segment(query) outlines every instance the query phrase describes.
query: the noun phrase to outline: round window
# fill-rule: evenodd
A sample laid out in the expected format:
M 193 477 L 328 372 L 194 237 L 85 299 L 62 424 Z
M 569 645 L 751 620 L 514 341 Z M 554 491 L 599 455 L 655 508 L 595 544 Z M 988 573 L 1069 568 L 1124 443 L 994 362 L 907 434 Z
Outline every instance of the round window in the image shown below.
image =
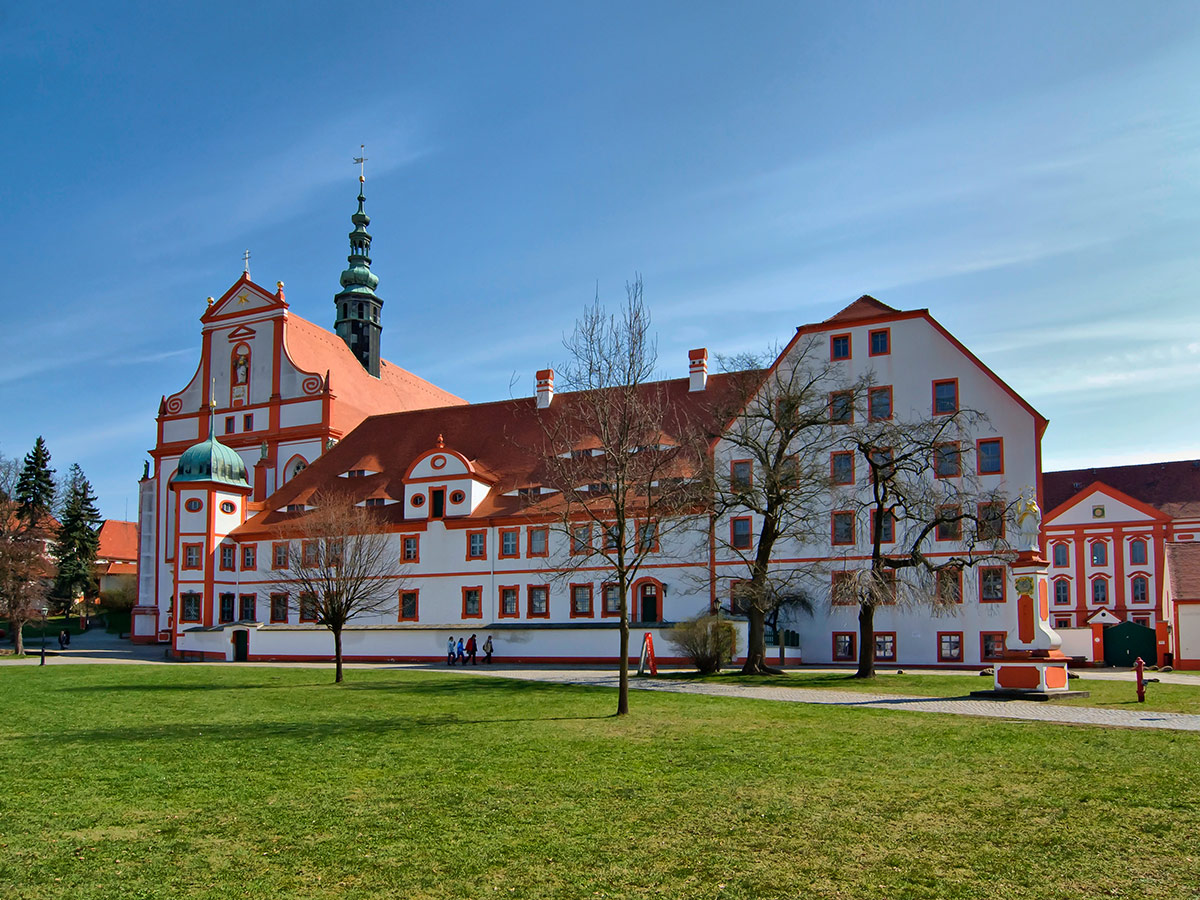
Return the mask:
M 234 503 L 230 501 L 223 501 L 220 505 L 221 512 L 227 514 L 232 514 L 236 511 L 236 507 Z
M 450 495 L 449 499 L 452 504 L 462 504 L 465 500 L 465 493 L 460 490 L 455 490 Z
M 447 460 L 445 456 L 441 455 L 436 455 L 431 460 L 431 466 L 435 469 L 441 469 L 446 466 Z
M 190 512 L 199 512 L 202 508 L 202 503 L 199 499 L 193 498 L 185 501 L 185 509 Z
M 425 494 L 415 494 L 411 499 L 411 505 L 415 507 L 420 507 L 424 505 L 425 501 Z

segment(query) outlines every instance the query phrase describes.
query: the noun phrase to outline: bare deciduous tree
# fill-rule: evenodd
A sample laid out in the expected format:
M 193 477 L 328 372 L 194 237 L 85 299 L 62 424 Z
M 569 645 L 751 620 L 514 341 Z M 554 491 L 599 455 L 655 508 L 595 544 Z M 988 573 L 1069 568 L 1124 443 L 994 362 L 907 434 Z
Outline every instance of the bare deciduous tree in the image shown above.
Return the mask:
M 15 501 L 0 501 L 0 617 L 6 618 L 12 630 L 15 652 L 19 655 L 24 653 L 23 632 L 24 625 L 40 617 L 40 611 L 46 601 L 53 570 L 45 554 L 46 532 L 41 526 L 28 523 L 20 514 Z
M 729 581 L 732 611 L 746 614 L 748 621 L 748 648 L 742 674 L 774 674 L 780 671 L 766 664 L 766 624 L 777 627 L 781 611 L 811 611 L 811 599 L 802 586 L 812 567 L 771 565 L 781 541 L 788 540 L 804 545 L 822 540 L 827 533 L 826 500 L 830 489 L 829 454 L 833 438 L 829 411 L 830 393 L 836 388 L 852 402 L 865 393 L 867 382 L 843 385 L 819 335 L 804 336 L 773 366 L 777 352 L 769 358 L 747 355 L 721 360 L 735 387 L 715 417 L 726 424 L 718 446 L 719 462 L 712 467 L 713 514 L 718 519 L 729 521 L 729 528 L 713 529 L 713 543 L 745 565 L 737 574 L 722 579 Z
M 664 383 L 652 381 L 657 357 L 640 278 L 627 286 L 626 304 L 618 315 L 609 314 L 597 300 L 587 308 L 564 344 L 569 357 L 561 372 L 561 384 L 573 393 L 557 396 L 549 409 L 538 411 L 544 439 L 544 474 L 548 487 L 560 494 L 555 530 L 562 536 L 554 563 L 560 581 L 581 568 L 607 568 L 619 599 L 620 668 L 617 716 L 628 714 L 629 642 L 629 591 L 643 565 L 667 536 L 684 530 L 698 505 L 706 444 L 705 436 L 681 403 L 671 403 Z
M 838 528 L 849 529 L 847 543 L 855 543 L 860 521 L 868 528 L 869 568 L 836 572 L 833 602 L 856 603 L 859 610 L 859 659 L 855 678 L 872 678 L 875 673 L 874 613 L 882 605 L 924 604 L 938 611 L 953 610 L 961 601 L 961 572 L 987 562 L 1005 560 L 1008 546 L 1004 539 L 1004 523 L 1009 514 L 1006 499 L 1000 492 L 984 490 L 973 463 L 973 437 L 987 424 L 985 415 L 965 408 L 919 419 L 891 417 L 890 398 L 887 419 L 871 409 L 857 411 L 860 424 L 848 425 L 840 444 L 864 465 L 866 477 L 840 493 L 832 525 L 836 539 Z M 933 542 L 942 541 L 947 549 L 934 554 Z
M 307 514 L 291 529 L 286 568 L 281 571 L 272 589 L 286 596 L 289 607 L 300 612 L 301 621 L 312 621 L 327 628 L 334 636 L 335 682 L 343 682 L 342 632 L 348 622 L 359 616 L 377 613 L 401 601 L 398 593 L 405 573 L 389 535 L 381 530 L 372 510 L 356 506 L 350 498 L 340 493 L 330 492 L 316 495 L 310 502 L 317 508 Z

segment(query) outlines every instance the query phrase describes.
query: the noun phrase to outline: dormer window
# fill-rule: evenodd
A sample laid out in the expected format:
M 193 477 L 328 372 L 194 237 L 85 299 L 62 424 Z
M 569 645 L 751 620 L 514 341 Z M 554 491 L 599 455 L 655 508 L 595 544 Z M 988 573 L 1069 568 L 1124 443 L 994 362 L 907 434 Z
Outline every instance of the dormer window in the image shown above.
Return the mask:
M 524 487 L 517 490 L 517 496 L 523 499 L 535 499 L 541 496 L 541 486 L 532 486 L 530 487 Z
M 291 513 L 305 512 L 305 504 L 288 504 L 285 509 L 286 512 Z
M 365 502 L 365 507 L 383 507 L 386 503 L 385 498 L 368 498 Z
M 346 477 L 351 478 L 358 478 L 365 477 L 368 472 L 364 469 L 357 469 L 355 470 L 351 470 L 346 473 Z

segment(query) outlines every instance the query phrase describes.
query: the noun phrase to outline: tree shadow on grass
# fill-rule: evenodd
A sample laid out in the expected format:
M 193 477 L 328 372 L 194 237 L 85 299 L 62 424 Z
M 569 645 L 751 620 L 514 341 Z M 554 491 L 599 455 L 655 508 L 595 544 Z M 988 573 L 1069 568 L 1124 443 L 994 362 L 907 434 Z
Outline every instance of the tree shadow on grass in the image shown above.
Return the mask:
M 193 741 L 198 739 L 243 743 L 274 738 L 314 739 L 362 735 L 378 735 L 391 732 L 425 733 L 436 730 L 523 723 L 602 720 L 616 718 L 613 714 L 521 716 L 501 718 L 467 718 L 451 715 L 356 719 L 313 723 L 309 722 L 181 723 L 124 728 L 67 730 L 0 737 L 0 743 L 56 744 L 125 743 L 164 741 Z

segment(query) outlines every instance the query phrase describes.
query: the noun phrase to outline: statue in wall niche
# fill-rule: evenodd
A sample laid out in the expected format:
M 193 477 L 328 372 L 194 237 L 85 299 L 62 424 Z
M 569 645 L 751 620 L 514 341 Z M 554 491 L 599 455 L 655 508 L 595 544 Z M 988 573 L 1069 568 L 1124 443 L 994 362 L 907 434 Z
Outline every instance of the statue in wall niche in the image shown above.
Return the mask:
M 263 441 L 260 446 L 260 459 L 267 459 L 269 455 L 269 447 L 267 441 Z
M 235 365 L 235 384 L 246 384 L 248 375 L 248 359 L 246 355 L 242 354 L 236 358 Z
M 1027 490 L 1018 499 L 1015 507 L 1018 532 L 1015 548 L 1019 551 L 1035 551 L 1040 548 L 1039 537 L 1042 518 L 1041 511 L 1032 493 Z

